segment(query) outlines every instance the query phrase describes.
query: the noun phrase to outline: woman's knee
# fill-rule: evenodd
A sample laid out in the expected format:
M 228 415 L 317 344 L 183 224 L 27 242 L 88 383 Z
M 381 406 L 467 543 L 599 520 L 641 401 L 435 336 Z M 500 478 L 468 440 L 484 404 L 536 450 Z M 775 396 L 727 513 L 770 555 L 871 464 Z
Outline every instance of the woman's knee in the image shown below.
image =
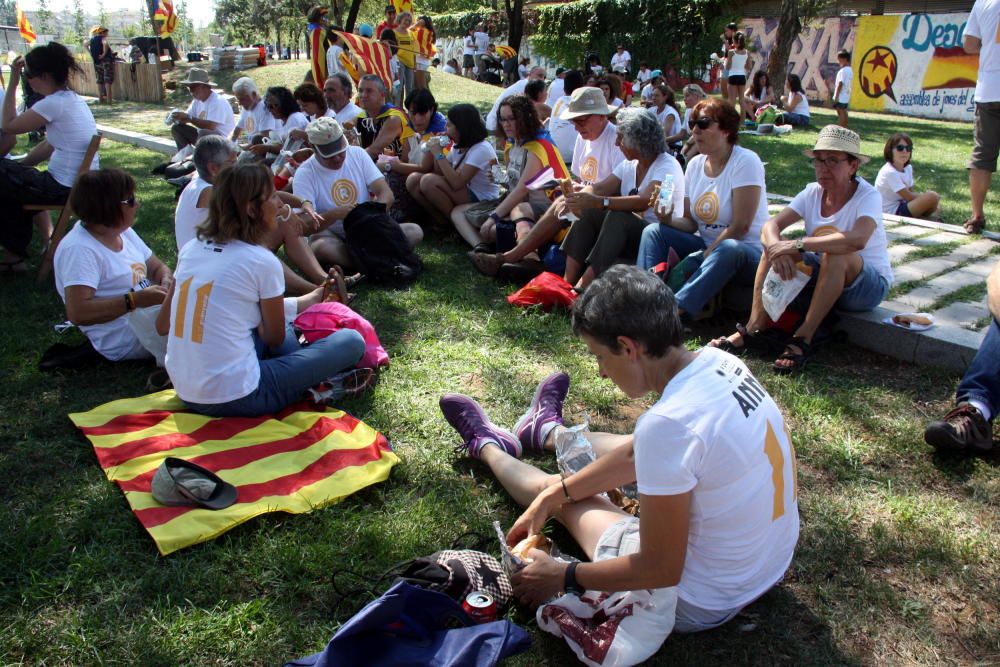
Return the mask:
M 421 192 L 421 181 L 424 174 L 416 172 L 408 175 L 405 182 L 405 186 L 408 192 L 414 195 L 420 196 Z
M 411 248 L 413 248 L 422 242 L 424 236 L 423 229 L 418 225 L 414 223 L 402 223 L 401 228 L 404 233 Z
M 337 356 L 348 363 L 344 364 L 344 368 L 356 365 L 364 355 L 366 348 L 365 340 L 361 334 L 354 330 L 345 328 L 337 331 L 331 334 L 326 338 L 330 340 L 329 346 L 336 349 Z
M 431 173 L 420 175 L 419 184 L 421 192 L 426 195 L 427 192 L 438 186 L 441 180 L 441 176 Z

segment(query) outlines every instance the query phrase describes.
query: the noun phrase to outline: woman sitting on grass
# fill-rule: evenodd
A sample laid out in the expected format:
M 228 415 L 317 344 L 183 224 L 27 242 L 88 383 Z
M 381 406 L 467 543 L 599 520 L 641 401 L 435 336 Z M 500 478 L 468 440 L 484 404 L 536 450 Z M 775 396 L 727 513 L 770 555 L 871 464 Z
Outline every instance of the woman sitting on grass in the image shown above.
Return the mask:
M 277 86 L 268 89 L 265 96 L 265 104 L 268 110 L 277 122 L 277 128 L 268 132 L 268 142 L 252 145 L 247 149 L 258 156 L 278 156 L 289 137 L 296 139 L 292 135 L 295 130 L 304 130 L 309 121 L 306 115 L 300 109 L 291 91 L 287 87 Z
M 814 284 L 807 312 L 781 356 L 775 361 L 773 367 L 777 373 L 791 373 L 801 370 L 815 352 L 815 333 L 833 308 L 854 312 L 870 311 L 885 299 L 893 280 L 882 219 L 881 199 L 875 189 L 857 175 L 858 168 L 870 159 L 861 153 L 861 139 L 856 132 L 834 125 L 827 125 L 819 134 L 813 150 L 803 151 L 813 164 L 817 180 L 799 193 L 786 208 L 765 223 L 761 236 L 764 249 L 756 274 L 751 314 L 745 328 L 737 325 L 737 333 L 714 340 L 709 345 L 739 354 L 755 342 L 755 334 L 771 325 L 762 303 L 762 292 L 767 274 L 772 267 L 782 280 L 790 280 L 801 268 L 809 267 Z M 795 240 L 783 239 L 780 232 L 800 220 L 804 220 L 806 237 Z
M 432 162 L 432 173 L 410 175 L 407 181 L 407 189 L 425 210 L 445 224 L 450 218 L 453 210 L 466 204 L 497 199 L 499 195 L 499 188 L 492 180 L 490 168 L 498 162 L 495 150 L 488 140 L 488 132 L 477 109 L 469 104 L 457 104 L 449 110 L 445 129 L 447 138 L 453 142 L 449 153 L 445 154 L 445 146 L 439 142 L 430 147 L 425 160 Z
M 420 223 L 421 211 L 410 189 L 418 186 L 421 177 L 434 171 L 434 156 L 439 146 L 436 142 L 438 137 L 445 139 L 446 119 L 438 110 L 438 104 L 428 88 L 418 88 L 408 96 L 405 104 L 409 117 L 408 126 L 412 133 L 402 144 L 400 157 L 390 156 L 380 157 L 376 165 L 388 176 L 393 175 L 394 179 L 405 178 L 404 199 L 395 201 L 394 206 L 403 210 L 402 215 L 408 221 Z
M 360 333 L 345 329 L 300 348 L 294 331 L 286 325 L 286 317 L 326 298 L 322 287 L 287 303 L 283 301 L 285 285 L 281 266 L 275 254 L 261 245 L 279 224 L 278 215 L 283 206 L 274 189 L 270 172 L 260 164 L 240 164 L 223 169 L 216 178 L 208 220 L 199 228 L 197 240 L 186 243 L 179 256 L 176 278 L 167 294 L 156 325 L 160 335 L 168 335 L 166 367 L 178 395 L 193 411 L 210 416 L 256 416 L 273 413 L 302 398 L 305 391 L 360 361 L 366 347 Z
M 746 116 L 748 120 L 755 120 L 757 110 L 761 107 L 775 102 L 775 96 L 766 71 L 762 69 L 756 72 L 753 78 L 750 86 L 748 86 L 744 94 L 744 99 L 746 106 Z
M 879 171 L 875 182 L 875 186 L 882 198 L 883 212 L 907 217 L 922 218 L 940 218 L 940 197 L 936 192 L 930 191 L 919 194 L 913 191 L 914 182 L 913 169 L 911 162 L 913 151 L 913 142 L 909 135 L 902 133 L 895 133 L 886 141 L 883 153 L 885 163 Z
M 810 110 L 808 101 L 799 76 L 795 74 L 788 74 L 785 86 L 785 95 L 781 99 L 784 111 L 782 115 L 784 123 L 794 126 L 807 126 L 810 122 Z
M 141 345 L 129 322 L 128 314 L 134 310 L 158 305 L 163 302 L 172 272 L 149 248 L 132 228 L 135 222 L 138 204 L 135 194 L 135 181 L 128 173 L 115 169 L 104 169 L 81 174 L 69 205 L 81 219 L 63 239 L 56 250 L 54 261 L 56 288 L 65 304 L 68 319 L 79 327 L 97 352 L 110 361 L 153 358 L 151 354 Z

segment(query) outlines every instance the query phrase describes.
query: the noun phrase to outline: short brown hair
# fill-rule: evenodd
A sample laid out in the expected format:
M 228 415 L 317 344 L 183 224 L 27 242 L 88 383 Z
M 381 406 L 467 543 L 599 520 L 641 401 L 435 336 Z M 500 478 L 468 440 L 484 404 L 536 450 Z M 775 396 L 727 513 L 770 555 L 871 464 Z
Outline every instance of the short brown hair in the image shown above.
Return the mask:
M 696 103 L 689 118 L 694 121 L 704 116 L 714 119 L 718 124 L 720 129 L 728 135 L 729 144 L 738 144 L 740 124 L 740 114 L 731 102 L 717 98 L 709 98 Z
M 77 216 L 88 224 L 95 224 L 113 228 L 119 226 L 123 220 L 122 206 L 121 202 L 131 197 L 135 191 L 135 182 L 132 176 L 123 170 L 107 168 L 83 173 L 78 178 L 69 203 L 71 208 Z
M 894 148 L 898 143 L 903 142 L 912 149 L 913 146 L 913 142 L 911 138 L 908 134 L 899 132 L 894 134 L 889 137 L 884 146 L 883 154 L 886 163 L 892 164 Z M 907 160 L 906 164 L 908 165 L 912 158 L 912 150 L 911 151 L 910 156 Z
M 296 101 L 306 102 L 315 104 L 325 112 L 327 105 L 322 91 L 315 83 L 307 82 L 299 85 L 293 92 L 293 96 Z
M 260 163 L 244 163 L 226 167 L 219 172 L 214 181 L 208 219 L 197 228 L 198 238 L 220 243 L 237 240 L 259 246 L 267 231 L 259 216 L 264 201 L 272 195 L 274 188 L 271 171 Z M 255 208 L 257 213 L 251 213 Z
M 513 95 L 503 100 L 497 111 L 497 132 L 500 137 L 506 139 L 507 137 L 500 122 L 500 110 L 505 106 L 509 107 L 515 118 L 519 140 L 523 142 L 535 139 L 543 126 L 538 117 L 534 102 L 524 95 Z

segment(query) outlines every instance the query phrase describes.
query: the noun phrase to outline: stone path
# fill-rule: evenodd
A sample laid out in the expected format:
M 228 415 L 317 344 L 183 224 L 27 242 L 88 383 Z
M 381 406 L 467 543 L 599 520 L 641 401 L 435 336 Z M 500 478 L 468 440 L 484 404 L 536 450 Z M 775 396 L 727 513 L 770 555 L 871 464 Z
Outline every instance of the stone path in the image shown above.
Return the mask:
M 985 285 L 987 277 L 1000 260 L 1000 235 L 991 232 L 980 236 L 969 236 L 958 226 L 886 215 L 885 225 L 895 282 L 888 299 L 871 313 L 841 313 L 841 326 L 853 344 L 899 359 L 923 365 L 934 365 L 964 372 L 978 349 L 990 322 Z M 885 318 L 904 312 L 923 312 L 932 314 L 936 325 L 926 332 L 911 332 L 883 322 Z M 771 203 L 771 211 L 780 210 L 782 204 Z M 781 202 L 786 198 L 773 197 Z

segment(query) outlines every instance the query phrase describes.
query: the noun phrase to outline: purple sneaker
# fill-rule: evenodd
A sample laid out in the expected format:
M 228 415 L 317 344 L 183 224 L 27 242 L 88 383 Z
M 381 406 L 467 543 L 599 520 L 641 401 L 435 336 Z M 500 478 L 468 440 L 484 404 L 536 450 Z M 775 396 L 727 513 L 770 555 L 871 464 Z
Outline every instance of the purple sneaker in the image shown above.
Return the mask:
M 465 443 L 457 449 L 466 448 L 470 456 L 478 459 L 484 445 L 493 443 L 515 458 L 521 458 L 523 448 L 514 435 L 492 423 L 480 405 L 470 397 L 459 394 L 445 394 L 440 398 L 439 405 L 444 416 L 449 423 L 459 434 Z
M 514 432 L 525 450 L 539 453 L 543 451 L 545 440 L 552 427 L 563 424 L 562 410 L 564 401 L 567 394 L 570 382 L 569 376 L 563 372 L 558 372 L 549 376 L 539 384 L 528 409 L 515 425 Z

